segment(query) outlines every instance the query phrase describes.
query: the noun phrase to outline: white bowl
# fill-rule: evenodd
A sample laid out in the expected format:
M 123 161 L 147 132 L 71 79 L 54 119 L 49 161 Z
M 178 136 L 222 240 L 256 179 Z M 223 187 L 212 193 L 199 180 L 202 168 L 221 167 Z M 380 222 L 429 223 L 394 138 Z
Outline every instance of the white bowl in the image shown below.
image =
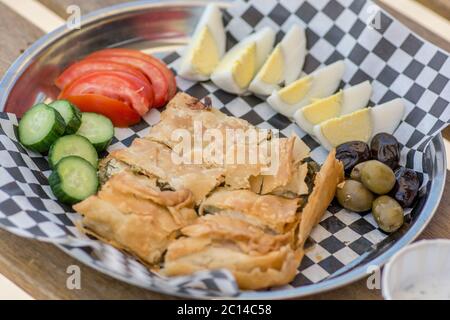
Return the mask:
M 423 240 L 408 246 L 396 253 L 386 265 L 383 272 L 382 285 L 382 293 L 385 299 L 390 300 L 402 300 L 409 299 L 413 300 L 428 299 L 435 299 L 450 300 L 450 240 Z

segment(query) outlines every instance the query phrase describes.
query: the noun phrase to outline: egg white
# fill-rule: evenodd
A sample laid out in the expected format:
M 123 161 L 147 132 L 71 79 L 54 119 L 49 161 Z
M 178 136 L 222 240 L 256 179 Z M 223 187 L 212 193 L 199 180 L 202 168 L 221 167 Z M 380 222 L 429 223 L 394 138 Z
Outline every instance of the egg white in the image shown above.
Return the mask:
M 398 98 L 372 108 L 371 109 L 371 114 L 373 121 L 373 128 L 372 137 L 379 133 L 384 132 L 391 134 L 393 134 L 403 118 L 405 113 L 405 106 L 403 100 Z
M 342 91 L 341 109 L 340 116 L 351 113 L 362 108 L 366 107 L 369 101 L 372 94 L 372 87 L 369 81 L 366 81 L 356 85 L 343 90 Z M 313 129 L 316 124 L 311 123 L 304 117 L 303 108 L 300 108 L 294 115 L 294 119 L 297 124 L 306 132 L 314 136 L 314 131 Z
M 313 136 L 325 149 L 329 151 L 333 149 L 333 146 L 323 134 L 322 131 L 321 126 L 320 124 L 313 127 Z
M 256 44 L 256 68 L 255 73 L 260 69 L 273 47 L 275 39 L 275 34 L 274 30 L 268 27 L 265 27 L 260 30 L 250 35 L 241 41 L 226 53 L 219 64 L 213 72 L 211 76 L 213 83 L 223 90 L 235 94 L 242 94 L 246 92 L 248 88 L 241 88 L 235 81 L 232 72 L 232 62 L 237 60 L 233 57 L 239 57 L 241 52 L 254 43 Z
M 214 38 L 219 55 L 221 57 L 225 54 L 226 46 L 226 36 L 223 24 L 222 14 L 217 4 L 211 3 L 205 9 L 196 27 L 189 44 L 185 50 L 184 50 L 178 70 L 179 75 L 184 78 L 195 81 L 204 81 L 209 80 L 210 76 L 198 73 L 193 66 L 191 62 L 193 53 L 197 42 L 196 40 L 205 26 L 208 28 Z
M 269 95 L 274 91 L 280 90 L 280 84 L 282 83 L 289 84 L 298 79 L 303 68 L 306 54 L 306 37 L 304 29 L 297 25 L 294 24 L 277 46 L 280 48 L 283 58 L 284 66 L 283 75 L 279 83 L 274 84 L 263 82 L 261 72 L 258 73 L 250 84 L 249 89 L 253 93 L 261 95 Z
M 313 98 L 323 98 L 332 95 L 337 89 L 344 74 L 345 68 L 345 63 L 341 60 L 315 71 L 310 75 L 311 79 L 311 88 L 302 100 L 294 104 L 288 104 L 282 100 L 277 91 L 273 92 L 267 101 L 273 109 L 289 118 L 292 118 L 295 112 L 301 108 L 309 104 Z
M 400 98 L 398 98 L 383 104 L 370 108 L 369 107 L 372 125 L 372 129 L 370 141 L 376 134 L 383 132 L 393 134 L 403 118 L 405 113 L 405 106 L 403 102 Z M 332 145 L 328 140 L 322 133 L 321 126 L 324 123 L 314 126 L 313 132 L 316 139 L 325 149 L 330 150 L 334 147 Z

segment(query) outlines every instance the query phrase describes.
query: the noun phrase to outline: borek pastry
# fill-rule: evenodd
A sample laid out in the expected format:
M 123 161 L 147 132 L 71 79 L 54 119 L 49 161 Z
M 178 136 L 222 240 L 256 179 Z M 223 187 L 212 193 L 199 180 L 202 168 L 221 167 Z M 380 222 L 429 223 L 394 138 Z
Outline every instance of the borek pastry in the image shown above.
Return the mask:
M 197 215 L 193 207 L 194 203 L 192 193 L 187 189 L 176 191 L 162 191 L 157 187 L 155 179 L 150 179 L 144 176 L 137 175 L 129 171 L 124 171 L 110 178 L 97 195 L 90 197 L 74 206 L 75 211 L 83 215 L 82 224 L 84 231 L 136 256 L 147 264 L 159 263 L 168 245 L 176 238 L 180 229 L 195 221 Z
M 303 249 L 295 249 L 290 245 L 290 234 L 280 235 L 275 233 L 263 225 L 241 214 L 226 212 L 208 215 L 198 219 L 196 223 L 183 229 L 182 233 L 185 237 L 181 238 L 169 246 L 165 259 L 163 274 L 170 276 L 185 275 L 207 269 L 228 269 L 234 276 L 241 289 L 254 290 L 289 283 L 296 275 L 298 266 L 303 255 Z
M 168 276 L 188 275 L 201 270 L 228 269 L 235 277 L 240 289 L 260 289 L 289 283 L 295 276 L 304 253 L 304 244 L 315 225 L 319 222 L 333 198 L 337 186 L 344 178 L 342 163 L 335 159 L 335 150 L 331 152 L 321 169 L 308 159 L 310 150 L 301 139 L 294 135 L 288 138 L 279 138 L 266 134 L 256 140 L 257 147 L 270 152 L 254 161 L 247 159 L 242 163 L 219 163 L 208 159 L 200 163 L 174 163 L 173 151 L 177 144 L 170 140 L 173 131 L 179 128 L 185 129 L 189 138 L 193 138 L 195 121 L 201 121 L 206 128 L 215 129 L 224 134 L 227 129 L 249 130 L 254 128 L 247 121 L 228 116 L 186 94 L 177 94 L 161 115 L 161 121 L 151 129 L 148 137 L 135 139 L 129 148 L 114 151 L 100 163 L 99 172 L 102 188 L 97 194 L 74 206 L 75 210 L 83 215 L 82 224 L 85 232 L 134 255 L 150 266 L 162 264 L 162 273 Z M 242 146 L 249 147 L 249 141 L 238 141 L 228 145 L 224 150 L 235 152 Z M 209 145 L 203 143 L 193 153 L 207 149 Z M 272 158 L 273 149 L 279 154 Z
M 214 192 L 203 202 L 199 209 L 199 214 L 202 215 L 224 211 L 232 211 L 239 212 L 258 219 L 264 224 L 279 233 L 284 233 L 291 229 L 292 225 L 297 221 L 297 210 L 299 206 L 299 199 L 289 199 L 272 195 L 260 195 L 248 190 L 228 190 L 221 188 Z

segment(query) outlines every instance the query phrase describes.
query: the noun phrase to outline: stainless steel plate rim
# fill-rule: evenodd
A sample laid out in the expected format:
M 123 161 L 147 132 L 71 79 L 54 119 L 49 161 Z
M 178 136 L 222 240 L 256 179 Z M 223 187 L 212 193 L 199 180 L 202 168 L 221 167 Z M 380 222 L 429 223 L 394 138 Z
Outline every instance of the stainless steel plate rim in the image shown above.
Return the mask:
M 283 299 L 301 297 L 319 293 L 344 286 L 368 275 L 367 271 L 368 266 L 383 266 L 393 254 L 414 240 L 428 224 L 436 211 L 444 190 L 446 178 L 446 157 L 442 135 L 438 134 L 429 145 L 434 149 L 433 166 L 433 171 L 431 175 L 431 186 L 428 198 L 418 218 L 407 232 L 385 252 L 371 261 L 341 275 L 324 280 L 318 283 L 297 288 L 268 291 L 248 292 L 243 292 L 236 298 L 243 299 Z M 0 111 L 4 109 L 10 92 L 19 78 L 31 63 L 36 55 L 49 48 L 58 39 L 65 36 L 71 32 L 65 25 L 42 37 L 26 50 L 10 67 L 1 81 L 0 86 L 3 90 L 0 94 Z M 108 18 L 120 13 L 129 12 L 152 7 L 168 8 L 177 6 L 190 7 L 205 6 L 204 1 L 181 1 L 167 0 L 163 2 L 154 0 L 148 1 L 139 1 L 116 5 L 92 12 L 82 18 L 82 24 L 87 25 L 92 22 Z M 147 289 L 149 289 L 141 284 L 133 282 L 119 274 L 102 269 L 94 265 L 88 264 L 91 268 L 127 283 Z M 150 289 L 153 291 L 165 294 L 173 295 L 174 293 L 160 289 Z M 61 250 L 78 259 L 68 250 L 61 245 L 57 245 Z M 192 296 L 177 294 L 181 297 L 192 298 Z M 219 2 L 223 6 L 228 6 L 228 2 Z M 227 297 L 232 300 L 237 297 Z

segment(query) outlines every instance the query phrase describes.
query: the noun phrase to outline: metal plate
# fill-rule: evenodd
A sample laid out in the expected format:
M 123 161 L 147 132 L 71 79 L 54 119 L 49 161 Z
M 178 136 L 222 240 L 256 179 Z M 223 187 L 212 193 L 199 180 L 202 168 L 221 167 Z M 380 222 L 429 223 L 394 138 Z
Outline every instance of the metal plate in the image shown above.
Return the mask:
M 9 69 L 1 82 L 0 109 L 20 114 L 27 108 L 40 101 L 56 98 L 58 91 L 52 80 L 69 64 L 94 51 L 108 47 L 125 47 L 138 49 L 158 55 L 162 55 L 186 44 L 188 37 L 192 32 L 204 7 L 204 2 L 141 1 L 110 7 L 93 13 L 83 18 L 82 30 L 70 30 L 63 27 L 43 37 L 30 47 Z M 430 174 L 431 184 L 428 194 L 424 197 L 415 209 L 416 213 L 409 227 L 402 232 L 398 232 L 375 246 L 332 276 L 318 283 L 293 289 L 242 293 L 239 298 L 253 299 L 288 298 L 299 297 L 325 291 L 345 285 L 365 276 L 369 266 L 381 266 L 397 251 L 415 239 L 427 225 L 435 212 L 441 198 L 445 183 L 445 152 L 441 134 L 434 139 L 427 150 L 427 159 L 424 170 Z M 125 277 L 96 268 L 101 272 L 124 281 L 129 282 Z M 59 247 L 70 255 L 71 252 Z M 76 260 L 80 257 L 72 254 Z

